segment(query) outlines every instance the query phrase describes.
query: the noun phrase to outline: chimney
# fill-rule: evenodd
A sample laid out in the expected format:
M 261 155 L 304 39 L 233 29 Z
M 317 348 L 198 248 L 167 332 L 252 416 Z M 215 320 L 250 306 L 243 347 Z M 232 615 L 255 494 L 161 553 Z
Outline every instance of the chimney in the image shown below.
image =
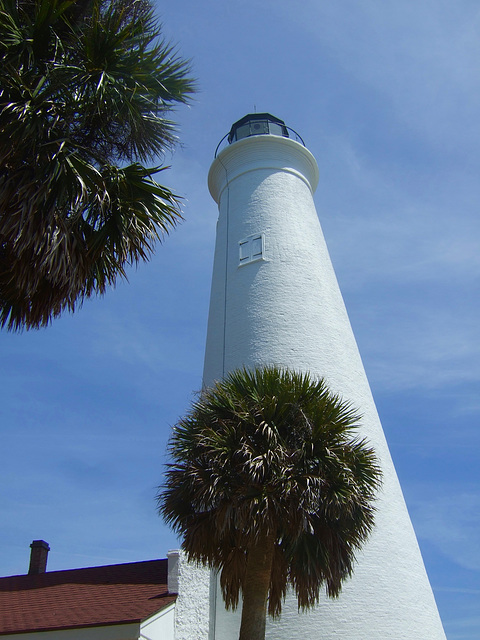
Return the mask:
M 31 551 L 30 558 L 29 575 L 36 574 L 45 573 L 46 571 L 48 553 L 50 549 L 49 544 L 42 540 L 35 540 L 30 544 Z
M 168 586 L 167 586 L 169 594 L 179 594 L 179 586 L 181 554 L 180 550 L 169 550 L 167 554 L 168 564 Z

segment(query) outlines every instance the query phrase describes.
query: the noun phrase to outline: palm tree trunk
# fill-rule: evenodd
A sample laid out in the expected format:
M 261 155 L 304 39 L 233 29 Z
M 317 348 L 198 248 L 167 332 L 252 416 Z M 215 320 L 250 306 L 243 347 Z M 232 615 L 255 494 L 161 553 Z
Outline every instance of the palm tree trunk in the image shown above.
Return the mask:
M 273 536 L 261 536 L 255 546 L 249 549 L 248 553 L 243 599 L 242 614 L 239 640 L 264 640 L 266 622 L 268 593 L 270 582 L 275 541 Z

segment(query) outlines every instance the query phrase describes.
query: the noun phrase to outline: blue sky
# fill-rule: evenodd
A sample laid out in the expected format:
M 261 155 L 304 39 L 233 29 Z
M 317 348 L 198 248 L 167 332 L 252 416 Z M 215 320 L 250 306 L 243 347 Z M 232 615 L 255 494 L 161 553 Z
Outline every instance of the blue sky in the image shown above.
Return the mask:
M 206 178 L 216 145 L 234 121 L 255 109 L 275 114 L 300 133 L 321 168 L 316 205 L 449 640 L 472 640 L 480 638 L 480 433 L 478 293 L 480 278 L 480 6 L 474 1 L 408 0 L 233 2 L 179 0 L 157 5 L 165 33 L 193 63 L 200 90 L 192 106 L 178 111 L 181 146 L 164 160 L 172 167 L 162 180 L 184 197 L 184 223 L 159 246 L 151 262 L 129 272 L 129 283 L 121 283 L 103 298 L 87 301 L 79 311 L 55 321 L 49 329 L 19 334 L 0 333 L 1 418 L 2 431 L 0 508 L 3 517 L 0 576 L 27 572 L 30 541 L 41 538 L 50 542 L 49 570 L 163 557 L 178 542 L 156 515 L 154 497 L 162 475 L 169 429 L 184 412 L 201 382 L 217 210 L 207 191 Z

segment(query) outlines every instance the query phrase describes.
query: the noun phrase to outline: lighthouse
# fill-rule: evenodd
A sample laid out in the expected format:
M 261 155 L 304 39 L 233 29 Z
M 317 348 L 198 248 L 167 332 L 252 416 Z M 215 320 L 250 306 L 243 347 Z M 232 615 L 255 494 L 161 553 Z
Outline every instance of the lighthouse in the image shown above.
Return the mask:
M 322 232 L 313 199 L 319 178 L 317 163 L 301 138 L 281 120 L 267 113 L 249 114 L 234 124 L 212 163 L 208 177 L 209 191 L 219 207 L 203 380 L 206 387 L 236 368 L 275 365 L 325 378 L 331 390 L 350 402 L 363 415 L 361 433 L 375 449 L 383 470 L 383 485 L 377 503 L 376 526 L 368 542 L 358 556 L 353 577 L 345 582 L 340 598 L 332 600 L 322 596 L 317 608 L 300 614 L 294 596 L 287 596 L 280 619 L 267 622 L 267 639 L 284 640 L 445 640 L 445 635 L 414 532 Z M 239 613 L 225 611 L 220 591 L 213 578 L 210 590 L 210 640 L 234 640 L 238 637 Z

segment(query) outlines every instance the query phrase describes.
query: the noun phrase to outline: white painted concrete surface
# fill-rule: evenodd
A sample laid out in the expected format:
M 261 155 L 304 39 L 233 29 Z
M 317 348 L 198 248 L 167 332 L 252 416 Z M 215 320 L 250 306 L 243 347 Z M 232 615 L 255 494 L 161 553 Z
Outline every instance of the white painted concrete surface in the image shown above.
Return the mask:
M 159 612 L 151 616 L 142 622 L 140 626 L 140 640 L 175 640 L 175 602 Z
M 209 636 L 210 614 L 210 573 L 208 569 L 186 561 L 184 554 L 180 550 L 168 551 L 168 588 L 171 593 L 177 592 L 178 596 L 175 605 L 175 640 L 208 640 Z
M 236 367 L 275 364 L 325 377 L 331 389 L 353 403 L 364 416 L 362 432 L 374 447 L 381 461 L 384 475 L 383 491 L 379 500 L 375 531 L 359 558 L 354 577 L 346 584 L 339 599 L 334 601 L 323 598 L 315 611 L 298 615 L 295 599 L 288 597 L 281 619 L 267 625 L 267 638 L 278 640 L 446 640 L 415 536 L 322 233 L 312 196 L 318 182 L 318 169 L 312 154 L 298 142 L 278 136 L 262 135 L 247 138 L 234 143 L 222 151 L 212 164 L 209 175 L 209 189 L 219 206 L 219 211 L 203 383 L 208 385 Z M 235 640 L 238 636 L 238 615 L 225 612 L 218 589 L 210 640 Z M 263 233 L 264 250 L 262 259 L 239 265 L 239 244 L 244 238 Z

